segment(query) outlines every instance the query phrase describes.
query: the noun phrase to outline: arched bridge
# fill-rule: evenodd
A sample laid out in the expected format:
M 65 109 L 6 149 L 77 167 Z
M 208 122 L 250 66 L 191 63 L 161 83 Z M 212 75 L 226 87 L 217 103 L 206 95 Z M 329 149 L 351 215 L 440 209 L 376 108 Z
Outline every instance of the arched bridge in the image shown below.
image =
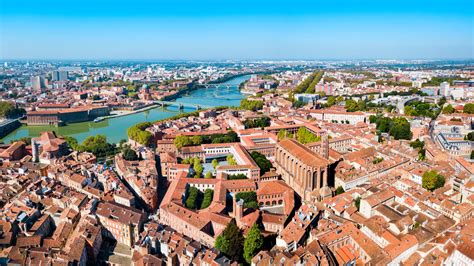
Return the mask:
M 236 86 L 237 85 L 229 84 L 204 84 L 200 85 L 207 89 L 210 88 L 219 88 L 217 87 L 221 88 L 223 87 L 229 89 Z
M 196 110 L 212 108 L 212 106 L 203 105 L 197 104 L 186 103 L 171 101 L 155 101 L 155 103 L 161 105 L 162 107 L 167 106 L 178 106 L 181 110 L 185 108 L 186 107 L 191 108 L 195 108 Z

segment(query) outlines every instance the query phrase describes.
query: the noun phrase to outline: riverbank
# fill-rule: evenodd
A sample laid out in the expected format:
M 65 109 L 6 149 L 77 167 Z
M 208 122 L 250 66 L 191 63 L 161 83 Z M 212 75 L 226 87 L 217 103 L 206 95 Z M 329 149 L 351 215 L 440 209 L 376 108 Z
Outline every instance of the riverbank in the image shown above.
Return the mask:
M 112 115 L 100 117 L 96 118 L 99 119 L 101 121 L 109 119 L 121 117 L 138 113 L 143 112 L 154 109 L 158 107 L 160 107 L 160 105 L 156 104 L 152 104 L 152 105 L 136 110 L 132 111 L 128 111 L 121 113 L 119 113 Z
M 75 137 L 80 142 L 84 141 L 87 137 L 100 134 L 106 136 L 108 141 L 112 143 L 117 143 L 121 140 L 127 138 L 127 129 L 135 124 L 143 122 L 153 122 L 174 117 L 195 111 L 195 108 L 190 108 L 186 107 L 186 103 L 191 105 L 212 106 L 239 106 L 241 100 L 245 97 L 238 89 L 239 84 L 250 78 L 250 75 L 245 75 L 226 81 L 225 85 L 231 84 L 231 86 L 215 87 L 203 89 L 195 89 L 181 92 L 181 96 L 172 100 L 185 105 L 184 110 L 179 110 L 179 107 L 171 106 L 167 108 L 158 108 L 155 106 L 138 110 L 132 112 L 115 115 L 98 122 L 91 121 L 71 124 L 62 127 L 48 126 L 30 126 L 24 125 L 18 128 L 0 140 L 6 143 L 24 137 L 38 137 L 42 131 L 55 131 L 58 135 Z

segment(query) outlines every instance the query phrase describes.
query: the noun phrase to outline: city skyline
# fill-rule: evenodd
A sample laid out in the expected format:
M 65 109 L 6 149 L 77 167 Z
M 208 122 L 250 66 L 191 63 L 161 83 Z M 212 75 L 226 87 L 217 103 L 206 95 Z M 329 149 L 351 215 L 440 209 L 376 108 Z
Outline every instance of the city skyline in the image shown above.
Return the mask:
M 0 59 L 46 60 L 50 59 L 67 60 L 83 59 L 88 60 L 255 60 L 390 59 L 473 59 L 472 1 L 456 1 L 447 5 L 440 1 L 418 1 L 414 3 L 407 1 L 379 4 L 374 1 L 365 1 L 355 4 L 345 0 L 337 4 L 303 1 L 292 3 L 276 1 L 254 3 L 247 1 L 221 3 L 214 1 L 188 2 L 137 1 L 131 6 L 119 1 L 104 1 L 96 3 L 90 1 L 72 2 L 50 1 L 43 3 L 25 1 L 21 4 L 14 2 L 2 2 L 0 27 L 2 39 L 0 43 Z

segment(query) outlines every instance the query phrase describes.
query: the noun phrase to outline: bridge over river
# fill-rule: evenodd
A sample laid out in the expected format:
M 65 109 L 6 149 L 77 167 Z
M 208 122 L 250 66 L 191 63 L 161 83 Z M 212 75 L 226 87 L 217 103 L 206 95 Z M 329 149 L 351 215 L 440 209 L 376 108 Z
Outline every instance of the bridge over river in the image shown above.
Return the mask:
M 213 106 L 204 105 L 198 104 L 187 103 L 172 101 L 153 101 L 157 104 L 161 105 L 161 107 L 170 106 L 178 106 L 181 110 L 185 108 L 185 107 L 194 108 L 197 110 L 212 108 Z

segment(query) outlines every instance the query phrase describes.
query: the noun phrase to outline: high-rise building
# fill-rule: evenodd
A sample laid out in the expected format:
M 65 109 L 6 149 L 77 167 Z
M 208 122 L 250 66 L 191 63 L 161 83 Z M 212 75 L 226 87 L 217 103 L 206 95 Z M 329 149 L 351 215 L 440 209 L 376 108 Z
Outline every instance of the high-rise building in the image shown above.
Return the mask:
M 44 88 L 46 88 L 45 80 L 43 76 L 41 76 L 37 75 L 39 76 L 32 76 L 31 79 L 32 88 L 36 90 L 40 90 Z
M 68 78 L 68 72 L 66 71 L 52 71 L 51 73 L 52 77 L 52 81 L 66 81 Z
M 440 85 L 440 93 L 442 96 L 449 97 L 450 95 L 450 84 L 447 82 L 442 82 Z

